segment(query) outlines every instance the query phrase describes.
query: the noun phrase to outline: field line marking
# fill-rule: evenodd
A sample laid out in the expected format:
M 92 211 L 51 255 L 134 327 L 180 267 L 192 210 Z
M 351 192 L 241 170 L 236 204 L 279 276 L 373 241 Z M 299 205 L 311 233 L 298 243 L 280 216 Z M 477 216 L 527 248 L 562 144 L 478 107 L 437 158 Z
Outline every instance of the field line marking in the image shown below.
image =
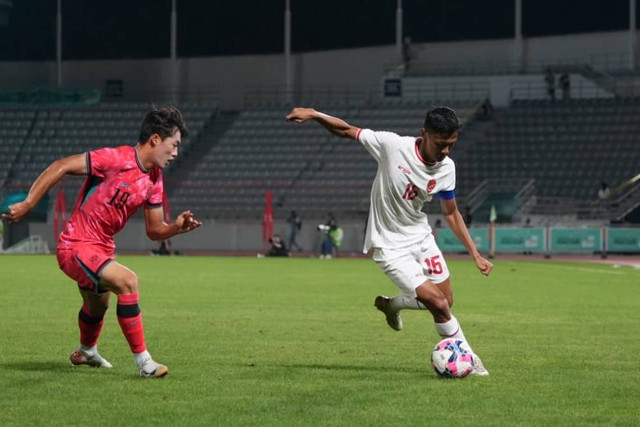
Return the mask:
M 558 269 L 559 269 L 588 272 L 591 273 L 596 273 L 612 275 L 625 275 L 625 272 L 619 271 L 612 271 L 613 267 L 609 270 L 591 268 L 567 266 L 550 264 L 546 264 L 545 266 Z M 517 263 L 522 264 L 534 266 L 538 266 L 542 265 L 541 263 L 527 262 L 519 262 Z

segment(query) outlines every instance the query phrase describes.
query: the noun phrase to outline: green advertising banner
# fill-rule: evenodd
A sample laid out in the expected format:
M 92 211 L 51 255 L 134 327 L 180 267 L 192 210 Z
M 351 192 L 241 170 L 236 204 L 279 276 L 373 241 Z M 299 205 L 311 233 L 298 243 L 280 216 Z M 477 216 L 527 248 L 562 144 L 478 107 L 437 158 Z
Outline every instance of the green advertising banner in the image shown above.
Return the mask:
M 77 88 L 71 88 L 65 87 L 61 88 L 39 87 L 27 89 L 0 89 L 0 104 L 19 105 L 75 105 L 79 106 L 88 105 L 95 105 L 99 103 L 101 98 L 101 91 L 97 89 Z
M 449 229 L 438 229 L 438 235 L 437 242 L 438 246 L 442 252 L 466 252 L 466 248 L 458 240 L 453 232 Z M 489 240 L 488 229 L 484 228 L 470 228 L 469 232 L 479 252 L 489 252 Z
M 40 201 L 30 212 L 25 218 L 27 221 L 38 222 L 47 222 L 47 216 L 49 199 L 49 195 L 45 194 Z M 6 194 L 0 205 L 0 213 L 8 212 L 9 206 L 22 201 L 26 199 L 28 192 L 18 192 L 14 193 L 10 193 Z
M 607 231 L 607 251 L 611 252 L 640 253 L 640 228 L 609 228 Z
M 568 228 L 552 228 L 550 231 L 550 251 L 555 252 L 585 252 L 589 253 L 596 252 L 601 252 L 603 248 L 602 229 L 598 228 L 572 229 Z
M 495 248 L 496 252 L 545 252 L 546 249 L 545 228 L 497 228 L 495 231 Z

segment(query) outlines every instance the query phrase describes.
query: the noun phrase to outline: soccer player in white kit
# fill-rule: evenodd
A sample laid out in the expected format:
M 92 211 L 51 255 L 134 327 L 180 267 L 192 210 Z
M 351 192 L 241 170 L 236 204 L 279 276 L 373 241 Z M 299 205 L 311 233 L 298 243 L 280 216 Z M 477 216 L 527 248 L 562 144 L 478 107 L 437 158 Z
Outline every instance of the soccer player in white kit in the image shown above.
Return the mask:
M 435 194 L 439 197 L 443 214 L 450 228 L 472 256 L 479 271 L 487 277 L 494 266 L 479 254 L 457 207 L 455 196 L 455 164 L 448 156 L 458 137 L 460 121 L 453 109 L 438 106 L 427 113 L 420 137 L 400 136 L 391 132 L 381 132 L 355 127 L 338 118 L 327 115 L 310 108 L 294 108 L 285 120 L 301 123 L 313 120 L 321 124 L 331 133 L 341 137 L 354 139 L 364 146 L 378 163 L 378 170 L 371 191 L 370 211 L 363 252 L 372 252 L 374 261 L 398 287 L 402 293 L 394 297 L 377 296 L 374 305 L 384 313 L 389 326 L 399 332 L 403 326 L 399 310 L 406 309 L 429 310 L 433 316 L 436 329 L 441 337 L 465 339 L 459 323 L 450 310 L 453 303 L 449 271 L 431 231 L 426 214 L 421 209 Z M 474 375 L 489 375 L 479 358 L 474 352 Z

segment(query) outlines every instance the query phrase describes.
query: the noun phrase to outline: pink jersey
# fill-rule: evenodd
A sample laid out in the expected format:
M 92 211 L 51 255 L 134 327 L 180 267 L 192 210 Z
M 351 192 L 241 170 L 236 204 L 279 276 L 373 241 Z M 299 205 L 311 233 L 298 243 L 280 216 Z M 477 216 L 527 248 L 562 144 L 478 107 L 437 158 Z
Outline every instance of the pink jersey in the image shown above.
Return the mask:
M 72 215 L 66 227 L 60 236 L 59 248 L 68 248 L 77 243 L 87 243 L 97 245 L 111 251 L 115 249 L 113 236 L 123 228 L 130 217 L 144 204 L 148 208 L 161 208 L 163 200 L 163 182 L 161 169 L 157 167 L 148 170 L 143 167 L 133 146 L 122 146 L 114 148 L 104 148 L 86 153 L 87 177 L 78 196 Z

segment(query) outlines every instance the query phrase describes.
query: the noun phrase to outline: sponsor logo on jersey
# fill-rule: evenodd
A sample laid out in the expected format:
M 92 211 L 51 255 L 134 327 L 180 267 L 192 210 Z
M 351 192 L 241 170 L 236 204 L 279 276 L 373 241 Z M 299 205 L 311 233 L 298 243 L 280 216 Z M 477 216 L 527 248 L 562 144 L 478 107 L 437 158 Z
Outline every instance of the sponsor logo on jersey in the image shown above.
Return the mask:
M 122 182 L 121 185 L 121 187 L 126 188 L 130 187 L 131 185 L 131 184 L 124 182 Z
M 432 179 L 428 181 L 426 189 L 427 193 L 431 193 L 435 188 L 437 183 L 435 179 Z
M 412 172 L 407 167 L 400 165 L 398 165 L 398 169 L 403 170 L 401 171 L 407 175 L 411 175 Z

